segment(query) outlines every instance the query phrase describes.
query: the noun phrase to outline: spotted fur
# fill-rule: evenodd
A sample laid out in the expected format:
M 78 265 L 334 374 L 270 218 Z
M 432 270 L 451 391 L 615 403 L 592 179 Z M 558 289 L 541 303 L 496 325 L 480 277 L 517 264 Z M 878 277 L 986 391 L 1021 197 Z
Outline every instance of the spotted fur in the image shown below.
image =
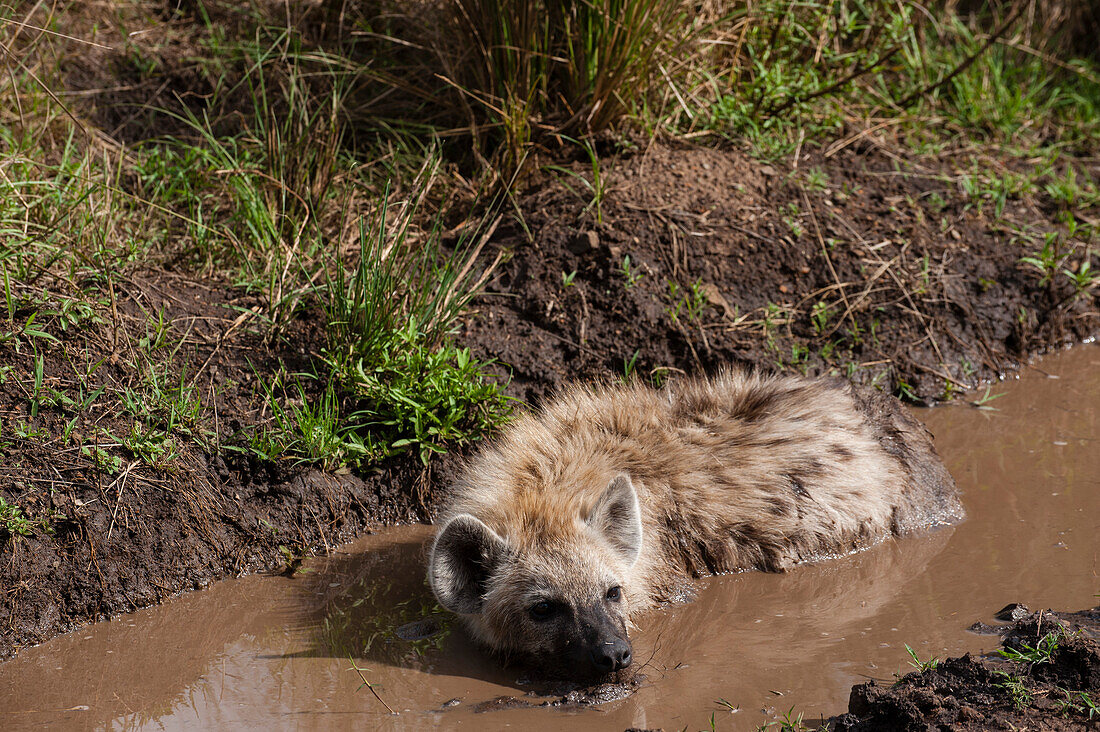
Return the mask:
M 441 603 L 461 613 L 474 634 L 493 649 L 541 658 L 585 657 L 587 645 L 625 640 L 630 617 L 672 596 L 685 578 L 744 570 L 781 571 L 804 561 L 855 551 L 888 537 L 963 518 L 955 485 L 934 451 L 929 434 L 894 398 L 835 379 L 807 379 L 730 370 L 715 378 L 681 380 L 660 391 L 641 384 L 572 388 L 540 411 L 520 417 L 498 440 L 474 458 L 455 485 L 432 552 L 428 579 Z M 550 600 L 562 611 L 553 625 L 531 612 Z M 613 587 L 622 587 L 618 601 L 606 600 Z

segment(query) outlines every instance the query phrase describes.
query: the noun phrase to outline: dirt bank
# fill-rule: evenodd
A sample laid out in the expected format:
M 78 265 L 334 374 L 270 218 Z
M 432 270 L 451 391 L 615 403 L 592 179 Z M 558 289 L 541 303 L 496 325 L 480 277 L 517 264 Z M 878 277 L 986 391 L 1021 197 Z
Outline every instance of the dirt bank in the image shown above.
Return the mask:
M 1006 626 L 985 628 L 1004 637 L 1001 657 L 974 658 L 967 654 L 906 675 L 891 687 L 871 682 L 853 687 L 847 713 L 828 721 L 835 732 L 860 732 L 885 729 L 915 731 L 948 729 L 957 730 L 1094 730 L 1100 728 L 1100 607 L 1077 613 L 1042 611 L 1030 615 L 1016 605 L 1015 612 L 1026 616 Z
M 1011 232 L 1015 229 L 1056 230 L 1057 208 L 1010 199 L 1000 214 L 959 193 L 957 175 L 946 161 L 906 162 L 876 145 L 849 145 L 836 154 L 806 153 L 793 165 L 765 165 L 736 150 L 637 142 L 602 161 L 601 195 L 597 198 L 563 173 L 521 199 L 524 227 L 517 221 L 496 239 L 514 254 L 491 284 L 463 338 L 511 367 L 516 395 L 535 402 L 550 388 L 576 378 L 601 378 L 626 372 L 657 380 L 678 372 L 698 373 L 735 362 L 846 376 L 924 403 L 942 399 L 1006 373 L 1032 354 L 1094 336 L 1100 324 L 1093 294 L 1077 294 L 1067 278 L 1048 283 L 1021 261 L 1029 245 Z M 575 163 L 572 172 L 583 175 L 586 166 Z
M 205 587 L 211 580 L 295 564 L 304 552 L 327 549 L 376 525 L 424 520 L 434 477 L 449 461 L 440 458 L 427 470 L 416 457 L 396 458 L 360 475 L 296 466 L 292 460 L 264 461 L 242 450 L 254 428 L 271 421 L 271 406 L 256 387 L 288 364 L 301 364 L 320 348 L 321 335 L 307 315 L 286 338 L 269 342 L 246 326 L 249 301 L 234 290 L 160 271 L 128 273 L 117 303 L 120 330 L 95 321 L 59 329 L 60 305 L 38 324 L 40 329 L 62 333 L 61 340 L 35 350 L 9 349 L 0 352 L 2 435 L 0 442 L 0 498 L 19 508 L 18 518 L 0 531 L 0 628 L 0 659 L 79 624 L 156 603 L 179 592 Z M 157 312 L 165 327 L 162 339 L 180 344 L 166 371 L 157 371 L 126 345 L 146 337 L 148 312 Z M 87 382 L 86 393 L 102 392 L 86 408 L 64 401 L 65 383 L 49 376 L 72 364 L 101 364 Z M 187 417 L 200 393 L 216 405 L 210 419 Z M 114 394 L 137 408 L 140 418 L 109 400 Z M 36 370 L 46 374 L 36 386 Z

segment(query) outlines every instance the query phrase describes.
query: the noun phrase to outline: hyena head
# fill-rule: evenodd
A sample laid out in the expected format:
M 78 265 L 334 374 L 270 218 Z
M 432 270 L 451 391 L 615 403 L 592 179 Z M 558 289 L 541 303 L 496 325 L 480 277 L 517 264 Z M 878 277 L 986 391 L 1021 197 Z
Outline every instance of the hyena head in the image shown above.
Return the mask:
M 441 605 L 464 616 L 472 631 L 492 648 L 533 662 L 541 668 L 574 676 L 602 675 L 630 666 L 633 653 L 626 628 L 629 611 L 629 576 L 642 548 L 642 526 L 637 494 L 626 475 L 614 478 L 597 502 L 586 512 L 542 522 L 531 516 L 521 536 L 503 538 L 472 514 L 454 515 L 441 529 L 431 551 L 429 582 Z

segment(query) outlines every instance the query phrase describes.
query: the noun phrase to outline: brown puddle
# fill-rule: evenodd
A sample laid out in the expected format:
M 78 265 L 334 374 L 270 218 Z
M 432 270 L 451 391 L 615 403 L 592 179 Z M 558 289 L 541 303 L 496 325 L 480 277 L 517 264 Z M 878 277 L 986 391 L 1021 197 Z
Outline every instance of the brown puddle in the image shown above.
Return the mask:
M 67 729 L 125 728 L 324 729 L 522 728 L 528 730 L 656 728 L 710 729 L 712 713 L 718 730 L 753 729 L 794 706 L 807 720 L 844 711 L 851 684 L 909 670 L 906 643 L 922 658 L 993 649 L 997 638 L 970 634 L 964 629 L 1010 602 L 1072 610 L 1094 606 L 1100 582 L 1100 346 L 1086 346 L 1045 358 L 1017 381 L 994 386 L 990 412 L 959 405 L 919 413 L 936 435 L 937 446 L 964 492 L 969 520 L 922 537 L 885 543 L 862 553 L 777 575 L 751 573 L 703 581 L 696 601 L 653 612 L 641 620 L 634 649 L 648 679 L 634 695 L 586 708 L 520 709 L 475 713 L 474 705 L 502 695 L 521 696 L 529 690 L 455 630 L 415 641 L 395 638 L 394 629 L 429 615 L 433 604 L 423 584 L 423 546 L 431 527 L 398 528 L 344 547 L 331 558 L 311 562 L 299 577 L 254 577 L 225 582 L 154 608 L 84 628 L 24 652 L 0 667 L 0 729 L 36 729 L 48 724 Z M 391 717 L 351 666 L 349 649 L 364 677 L 399 715 Z

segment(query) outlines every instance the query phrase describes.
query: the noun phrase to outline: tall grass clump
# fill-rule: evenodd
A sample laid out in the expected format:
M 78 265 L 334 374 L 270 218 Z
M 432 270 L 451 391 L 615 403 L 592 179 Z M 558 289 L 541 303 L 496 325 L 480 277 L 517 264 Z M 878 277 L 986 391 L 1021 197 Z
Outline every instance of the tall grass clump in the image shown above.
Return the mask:
M 498 143 L 502 170 L 516 170 L 530 142 L 547 133 L 582 136 L 605 130 L 626 114 L 641 108 L 658 74 L 658 60 L 676 46 L 684 17 L 684 5 L 678 0 L 576 0 L 568 3 L 551 0 L 452 0 L 457 30 L 443 60 L 450 81 L 457 87 L 477 129 L 487 129 Z
M 439 219 L 426 231 L 414 225 L 439 163 L 429 162 L 416 189 L 417 197 L 395 206 L 384 198 L 374 218 L 361 226 L 358 250 L 349 269 L 337 268 L 320 292 L 326 316 L 328 343 L 323 356 L 343 397 L 344 433 L 366 458 L 378 459 L 413 450 L 426 463 L 430 454 L 444 452 L 448 446 L 467 444 L 489 433 L 507 417 L 510 408 L 498 381 L 487 373 L 488 363 L 479 362 L 467 348 L 456 347 L 451 336 L 457 320 L 500 259 L 480 268 L 477 262 L 493 226 L 461 239 L 450 251 L 443 250 Z
M 307 301 L 328 260 L 331 238 L 338 237 L 373 195 L 370 166 L 359 165 L 344 144 L 347 117 L 344 103 L 355 74 L 342 60 L 321 51 L 304 49 L 299 34 L 289 29 L 258 29 L 255 38 L 220 48 L 233 62 L 216 82 L 207 104 L 200 109 L 161 110 L 181 126 L 181 133 L 145 143 L 138 165 L 142 194 L 179 213 L 177 227 L 185 234 L 183 246 L 198 267 L 231 272 L 236 283 L 265 297 L 264 316 L 276 330 L 286 324 Z

